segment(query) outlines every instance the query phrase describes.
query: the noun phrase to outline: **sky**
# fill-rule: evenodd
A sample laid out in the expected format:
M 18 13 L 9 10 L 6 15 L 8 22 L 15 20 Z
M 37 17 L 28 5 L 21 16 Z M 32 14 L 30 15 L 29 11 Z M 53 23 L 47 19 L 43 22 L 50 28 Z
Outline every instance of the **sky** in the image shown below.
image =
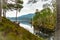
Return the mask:
M 24 4 L 23 2 L 23 7 L 19 13 L 18 11 L 18 17 L 24 15 L 28 14 L 32 14 L 35 13 L 36 9 L 42 10 L 43 9 L 42 5 L 43 7 L 43 4 L 48 3 L 50 3 L 51 0 L 49 0 L 45 2 L 43 2 L 40 0 L 36 3 L 32 4 L 33 3 L 27 4 L 28 0 L 23 0 Z M 6 17 L 16 17 L 16 10 L 12 11 L 7 11 L 6 15 L 8 16 Z M 10 0 L 9 2 L 11 2 Z

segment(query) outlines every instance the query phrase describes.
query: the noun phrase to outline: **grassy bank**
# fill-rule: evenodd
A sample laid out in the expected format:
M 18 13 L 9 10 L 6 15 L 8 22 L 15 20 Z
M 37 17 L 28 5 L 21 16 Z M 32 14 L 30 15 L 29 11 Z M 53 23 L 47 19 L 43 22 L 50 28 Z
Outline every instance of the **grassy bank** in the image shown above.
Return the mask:
M 2 22 L 0 22 L 0 40 L 43 40 L 41 37 L 39 38 L 36 36 L 32 34 L 28 31 L 16 24 L 5 18 L 2 18 Z

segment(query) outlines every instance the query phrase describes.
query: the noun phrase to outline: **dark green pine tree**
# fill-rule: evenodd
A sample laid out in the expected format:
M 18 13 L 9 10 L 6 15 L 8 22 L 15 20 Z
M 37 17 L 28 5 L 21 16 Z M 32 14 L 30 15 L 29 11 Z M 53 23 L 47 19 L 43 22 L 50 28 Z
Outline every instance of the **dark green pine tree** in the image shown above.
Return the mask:
M 9 10 L 13 10 L 11 9 L 15 6 L 12 4 L 7 3 L 7 0 L 2 0 L 3 2 L 2 8 L 3 10 L 3 17 L 6 17 L 6 11 Z
M 2 2 L 4 2 L 3 5 L 3 16 L 6 17 L 6 10 L 16 10 L 16 23 L 17 21 L 17 15 L 19 11 L 20 13 L 20 10 L 24 7 L 22 6 L 23 2 L 22 0 L 17 0 L 13 1 L 16 3 L 14 4 L 10 3 L 10 5 L 8 2 L 8 5 L 6 1 L 6 0 Z
M 17 15 L 19 11 L 20 13 L 20 10 L 24 7 L 22 6 L 23 2 L 22 0 L 15 0 L 15 2 L 14 0 L 15 4 L 8 4 L 8 8 L 11 10 L 16 10 L 16 23 L 17 21 Z
M 8 8 L 7 5 L 7 0 L 3 0 L 3 17 L 6 17 L 6 12 Z
M 17 17 L 18 11 L 19 13 L 22 8 L 23 8 L 22 3 L 23 5 L 23 1 L 19 0 L 15 0 L 15 4 L 16 3 L 14 7 L 16 11 L 16 23 L 17 21 Z

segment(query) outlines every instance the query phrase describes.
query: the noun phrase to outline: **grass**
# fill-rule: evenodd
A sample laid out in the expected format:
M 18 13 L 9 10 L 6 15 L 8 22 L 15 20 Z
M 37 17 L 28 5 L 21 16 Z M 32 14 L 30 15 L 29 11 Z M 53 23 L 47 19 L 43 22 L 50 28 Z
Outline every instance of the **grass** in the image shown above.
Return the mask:
M 5 18 L 2 18 L 2 22 L 0 22 L 0 40 L 43 40 L 43 38 L 39 37 L 36 36 L 31 33 L 18 25 Z

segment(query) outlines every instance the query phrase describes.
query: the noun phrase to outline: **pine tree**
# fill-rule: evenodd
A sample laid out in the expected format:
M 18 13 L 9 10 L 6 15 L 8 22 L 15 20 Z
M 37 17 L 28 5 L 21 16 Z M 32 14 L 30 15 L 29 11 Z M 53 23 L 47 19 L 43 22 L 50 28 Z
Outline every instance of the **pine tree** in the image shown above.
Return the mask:
M 6 17 L 6 13 L 7 7 L 7 0 L 3 0 L 3 17 Z
M 15 4 L 16 3 L 14 7 L 16 11 L 16 23 L 17 21 L 17 17 L 18 11 L 19 11 L 24 7 L 20 4 L 23 4 L 23 1 L 19 0 L 15 0 Z

